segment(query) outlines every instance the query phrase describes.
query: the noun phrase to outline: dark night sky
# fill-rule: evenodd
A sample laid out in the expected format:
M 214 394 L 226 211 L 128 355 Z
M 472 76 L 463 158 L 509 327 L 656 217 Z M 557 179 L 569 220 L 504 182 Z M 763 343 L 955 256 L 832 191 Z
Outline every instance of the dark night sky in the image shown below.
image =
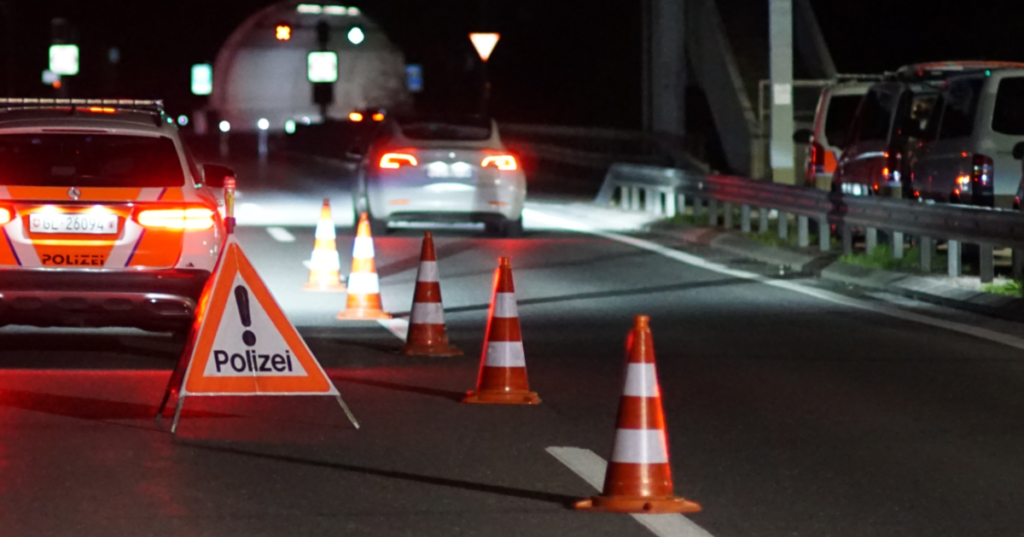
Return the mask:
M 476 80 L 472 69 L 475 55 L 465 34 L 483 27 L 504 34 L 491 60 L 495 114 L 502 120 L 638 128 L 640 111 L 640 0 L 490 0 L 484 10 L 479 0 L 352 0 L 338 3 L 357 5 L 386 29 L 411 62 L 424 63 L 429 105 L 460 99 Z M 212 60 L 225 37 L 248 15 L 271 2 L 264 0 L 0 0 L 10 13 L 13 63 L 10 82 L 16 95 L 46 96 L 48 90 L 38 81 L 46 63 L 50 19 L 61 15 L 78 25 L 83 61 L 82 74 L 74 81 L 75 96 L 165 97 L 173 111 L 183 111 L 203 103 L 188 94 L 189 65 Z M 876 72 L 914 61 L 966 58 L 1024 60 L 1024 1 L 976 1 L 958 9 L 943 8 L 941 2 L 917 0 L 811 0 L 840 72 Z M 123 59 L 116 72 L 106 66 L 106 50 L 112 46 L 120 47 Z

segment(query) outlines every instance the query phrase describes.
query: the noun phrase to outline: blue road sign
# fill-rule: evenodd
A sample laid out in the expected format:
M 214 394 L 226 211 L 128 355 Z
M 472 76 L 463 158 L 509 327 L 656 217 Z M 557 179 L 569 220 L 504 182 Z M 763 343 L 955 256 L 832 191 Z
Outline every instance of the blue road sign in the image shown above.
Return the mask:
M 421 92 L 423 89 L 423 84 L 422 65 L 417 64 L 406 65 L 407 86 L 410 92 L 417 93 Z

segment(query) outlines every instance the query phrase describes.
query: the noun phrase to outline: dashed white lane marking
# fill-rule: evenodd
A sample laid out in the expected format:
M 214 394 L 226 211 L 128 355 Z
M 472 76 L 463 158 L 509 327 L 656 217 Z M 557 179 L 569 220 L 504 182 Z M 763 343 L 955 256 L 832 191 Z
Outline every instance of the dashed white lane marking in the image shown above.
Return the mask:
M 549 447 L 545 450 L 557 459 L 599 491 L 602 487 L 607 465 L 606 461 L 589 449 L 570 447 Z M 659 537 L 712 537 L 712 535 L 689 519 L 682 515 L 676 514 L 631 514 L 632 517 Z
M 389 330 L 394 335 L 399 339 L 404 342 L 407 340 L 409 326 L 408 319 L 402 318 L 397 318 L 393 319 L 388 319 L 378 320 L 378 323 Z
M 800 293 L 834 303 L 961 333 L 1001 344 L 1018 349 L 1024 350 L 1024 339 L 983 328 L 906 311 L 893 306 L 865 301 L 824 290 L 806 286 L 792 281 L 772 279 L 755 273 L 735 269 L 646 240 L 596 229 L 583 223 L 540 212 L 535 209 L 523 209 L 533 213 L 533 217 L 556 222 L 564 229 L 586 233 L 640 248 L 689 265 L 729 276 L 757 281 L 764 284 Z
M 293 235 L 283 227 L 268 227 L 266 230 L 270 236 L 279 242 L 288 243 L 295 242 L 296 240 L 295 236 Z

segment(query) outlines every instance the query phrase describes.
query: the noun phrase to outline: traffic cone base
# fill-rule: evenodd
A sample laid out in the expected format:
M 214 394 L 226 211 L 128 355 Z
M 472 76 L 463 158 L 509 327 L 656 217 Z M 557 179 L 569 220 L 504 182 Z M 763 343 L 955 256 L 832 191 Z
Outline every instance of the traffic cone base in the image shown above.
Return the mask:
M 574 505 L 574 509 L 602 512 L 625 513 L 643 513 L 660 514 L 683 513 L 694 513 L 703 510 L 699 504 L 677 497 L 654 498 L 644 497 L 627 497 L 619 496 L 613 497 L 595 496 L 588 499 L 578 501 Z
M 347 288 L 345 284 L 340 282 L 334 283 L 307 283 L 303 285 L 303 290 L 307 291 L 322 292 L 346 292 Z
M 428 356 L 447 357 L 462 356 L 464 353 L 459 349 L 450 345 L 428 345 L 406 344 L 400 351 L 403 355 L 410 356 Z
M 477 391 L 473 392 L 468 392 L 461 402 L 471 404 L 497 404 L 534 405 L 539 404 L 541 400 L 536 392 L 522 392 Z

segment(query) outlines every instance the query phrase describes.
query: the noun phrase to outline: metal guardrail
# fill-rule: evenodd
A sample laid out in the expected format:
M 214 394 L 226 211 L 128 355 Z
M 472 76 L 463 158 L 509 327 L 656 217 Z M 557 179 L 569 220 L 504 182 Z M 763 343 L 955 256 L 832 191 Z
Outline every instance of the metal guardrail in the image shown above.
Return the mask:
M 829 229 L 830 233 L 819 233 L 818 248 L 825 253 L 831 249 L 831 230 L 834 226 L 841 238 L 844 255 L 852 253 L 854 230 L 863 230 L 869 254 L 876 247 L 879 230 L 889 235 L 894 258 L 903 258 L 905 236 L 912 236 L 919 247 L 921 271 L 929 272 L 936 241 L 946 241 L 948 250 L 948 273 L 951 277 L 960 276 L 962 245 L 969 244 L 979 245 L 981 281 L 988 282 L 994 278 L 993 250 L 996 246 L 1014 250 L 1014 277 L 1024 276 L 1024 212 L 961 205 L 924 203 L 908 200 L 844 195 L 840 193 L 756 181 L 740 177 L 707 175 L 682 170 L 616 163 L 609 170 L 595 202 L 602 205 L 616 204 L 628 210 L 642 210 L 667 217 L 682 213 L 689 201 L 696 217 L 706 213 L 709 225 L 723 225 L 728 229 L 734 228 L 734 207 L 739 206 L 741 231 L 751 232 L 751 212 L 758 212 L 758 233 L 769 232 L 769 212 L 776 211 L 778 238 L 788 239 L 790 214 L 796 217 L 798 247 L 809 247 L 810 220 L 816 221 L 820 229 Z
M 529 142 L 537 155 L 555 161 L 585 167 L 605 167 L 615 162 L 614 157 L 620 162 L 626 159 L 633 162 L 646 163 L 658 161 L 676 166 L 705 171 L 709 168 L 690 152 L 695 143 L 694 139 L 666 133 L 585 127 L 500 123 L 499 128 L 503 138 Z

